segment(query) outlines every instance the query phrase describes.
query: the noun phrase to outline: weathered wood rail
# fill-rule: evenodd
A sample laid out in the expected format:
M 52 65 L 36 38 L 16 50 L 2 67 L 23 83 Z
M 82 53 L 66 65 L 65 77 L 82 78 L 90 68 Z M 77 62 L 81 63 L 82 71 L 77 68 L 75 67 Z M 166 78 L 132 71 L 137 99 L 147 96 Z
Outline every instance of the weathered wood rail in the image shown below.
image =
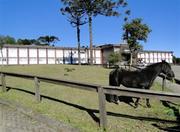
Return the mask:
M 41 98 L 40 91 L 40 81 L 56 84 L 61 85 L 69 86 L 73 88 L 80 88 L 80 89 L 93 91 L 98 93 L 99 103 L 100 122 L 100 126 L 104 129 L 108 128 L 107 127 L 107 122 L 106 105 L 105 94 L 115 94 L 119 96 L 128 96 L 144 98 L 149 98 L 161 100 L 172 101 L 180 101 L 180 94 L 165 92 L 159 92 L 150 90 L 146 90 L 130 88 L 122 87 L 124 86 L 119 87 L 105 86 L 93 84 L 85 83 L 60 79 L 52 78 L 47 77 L 30 75 L 24 74 L 15 73 L 5 72 L 0 72 L 1 76 L 1 80 L 2 90 L 4 92 L 6 92 L 6 88 L 7 84 L 5 77 L 8 76 L 23 78 L 27 79 L 34 80 L 35 88 L 35 97 L 38 102 L 40 102 Z

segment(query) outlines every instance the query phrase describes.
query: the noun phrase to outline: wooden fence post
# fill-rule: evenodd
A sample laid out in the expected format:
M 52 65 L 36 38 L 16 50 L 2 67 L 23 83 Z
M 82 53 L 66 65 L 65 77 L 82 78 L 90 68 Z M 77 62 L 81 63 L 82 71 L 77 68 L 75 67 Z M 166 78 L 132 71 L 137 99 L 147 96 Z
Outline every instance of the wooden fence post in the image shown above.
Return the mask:
M 166 86 L 166 77 L 163 77 L 162 84 L 162 91 L 164 91 L 164 89 Z
M 40 91 L 39 86 L 40 88 L 39 83 L 39 81 L 37 77 L 34 77 L 35 87 L 35 95 L 37 102 L 40 102 L 41 100 Z
M 2 90 L 4 92 L 6 92 L 6 85 L 5 76 L 2 72 L 1 74 L 1 78 Z
M 105 131 L 107 127 L 107 117 L 106 108 L 105 103 L 106 105 L 105 99 L 105 95 L 102 87 L 98 87 L 98 93 L 99 103 L 99 107 L 100 121 L 100 127 L 102 127 Z

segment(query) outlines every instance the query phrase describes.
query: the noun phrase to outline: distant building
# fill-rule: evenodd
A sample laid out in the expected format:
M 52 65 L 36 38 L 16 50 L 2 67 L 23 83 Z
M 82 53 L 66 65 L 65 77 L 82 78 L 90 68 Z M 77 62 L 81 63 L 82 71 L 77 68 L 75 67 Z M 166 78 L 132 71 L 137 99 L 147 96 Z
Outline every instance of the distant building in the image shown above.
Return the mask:
M 63 47 L 59 47 L 43 46 L 23 45 L 4 45 L 3 49 L 2 50 L 3 55 L 2 56 L 0 52 L 0 64 L 7 65 L 16 65 L 35 64 L 78 64 L 78 50 L 77 48 Z M 81 48 L 80 53 L 81 59 L 81 63 L 83 64 L 87 64 L 89 61 L 90 52 L 89 49 L 85 48 Z M 94 48 L 93 51 L 93 63 L 98 65 L 102 64 L 101 59 L 101 49 L 99 48 Z
M 78 64 L 78 50 L 77 48 L 69 47 L 60 47 L 44 46 L 24 45 L 4 45 L 3 49 L 2 50 L 2 55 L 0 51 L 0 65 L 13 65 L 44 64 Z M 128 46 L 125 44 L 121 44 L 116 45 L 112 44 L 104 44 L 106 45 L 101 45 L 95 48 L 93 48 L 93 64 L 95 64 L 100 65 L 109 63 L 108 62 L 108 56 L 113 52 L 120 52 L 122 55 L 123 60 L 125 61 L 129 60 L 130 56 L 130 52 Z M 153 63 L 160 62 L 163 60 L 165 60 L 170 63 L 173 63 L 173 52 L 171 51 L 148 51 L 144 50 L 146 51 L 140 51 L 137 56 L 137 59 L 148 64 Z M 90 55 L 90 50 L 87 48 L 81 48 L 80 53 L 81 59 L 81 63 L 83 64 L 87 64 L 89 63 Z
M 144 51 L 140 51 L 137 55 L 137 60 L 138 60 L 147 64 L 155 63 L 160 62 L 163 60 L 166 60 L 166 62 L 171 63 L 173 63 L 173 52 L 171 51 L 162 51 L 146 50 L 142 50 Z M 125 61 L 129 60 L 130 56 L 130 51 L 127 44 L 106 44 L 104 45 L 103 45 L 97 47 L 101 48 L 102 58 L 102 63 L 105 64 L 106 64 L 108 60 L 108 55 L 109 57 L 110 53 L 115 52 L 120 52 L 122 55 L 123 60 Z
M 155 63 L 160 62 L 163 60 L 164 60 L 169 63 L 173 63 L 173 52 L 171 51 L 159 51 L 149 50 L 145 50 L 140 52 L 139 51 L 137 58 L 140 59 L 147 64 Z
M 107 64 L 108 62 L 108 56 L 113 52 L 121 52 L 122 54 L 123 60 L 125 61 L 129 59 L 130 58 L 129 55 L 130 52 L 127 44 L 103 44 L 105 45 L 101 45 L 97 47 L 101 49 L 101 52 L 102 56 L 101 54 L 102 58 L 102 64 Z

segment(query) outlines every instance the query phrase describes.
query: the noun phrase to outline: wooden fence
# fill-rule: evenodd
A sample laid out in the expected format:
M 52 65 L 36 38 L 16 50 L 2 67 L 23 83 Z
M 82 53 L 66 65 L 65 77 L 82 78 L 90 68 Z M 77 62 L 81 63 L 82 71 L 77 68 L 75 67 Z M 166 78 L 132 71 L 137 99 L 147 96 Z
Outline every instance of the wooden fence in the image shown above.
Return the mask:
M 107 127 L 107 122 L 106 105 L 105 94 L 115 94 L 119 96 L 130 96 L 135 97 L 156 99 L 170 101 L 180 101 L 180 94 L 165 92 L 160 92 L 149 90 L 136 89 L 130 88 L 126 88 L 122 86 L 119 87 L 105 86 L 78 82 L 52 78 L 47 77 L 37 76 L 24 74 L 5 72 L 0 72 L 1 76 L 2 87 L 2 91 L 5 92 L 6 90 L 6 76 L 10 76 L 28 79 L 34 80 L 35 88 L 35 97 L 39 103 L 41 99 L 41 97 L 39 88 L 40 84 L 40 81 L 56 84 L 69 86 L 73 88 L 80 88 L 80 89 L 93 91 L 98 93 L 99 104 L 100 122 L 100 126 L 104 129 L 108 128 Z

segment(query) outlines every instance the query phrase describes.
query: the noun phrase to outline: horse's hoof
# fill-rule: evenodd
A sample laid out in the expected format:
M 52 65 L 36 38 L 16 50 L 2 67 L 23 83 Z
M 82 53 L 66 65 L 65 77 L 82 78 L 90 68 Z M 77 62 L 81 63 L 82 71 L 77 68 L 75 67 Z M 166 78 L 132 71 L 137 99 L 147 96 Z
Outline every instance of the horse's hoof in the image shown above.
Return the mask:
M 149 104 L 146 106 L 149 108 L 151 108 L 151 105 Z
M 115 104 L 119 105 L 119 104 L 118 100 L 116 103 L 115 101 Z
M 135 102 L 135 108 L 139 107 L 138 106 L 137 102 L 136 104 Z

